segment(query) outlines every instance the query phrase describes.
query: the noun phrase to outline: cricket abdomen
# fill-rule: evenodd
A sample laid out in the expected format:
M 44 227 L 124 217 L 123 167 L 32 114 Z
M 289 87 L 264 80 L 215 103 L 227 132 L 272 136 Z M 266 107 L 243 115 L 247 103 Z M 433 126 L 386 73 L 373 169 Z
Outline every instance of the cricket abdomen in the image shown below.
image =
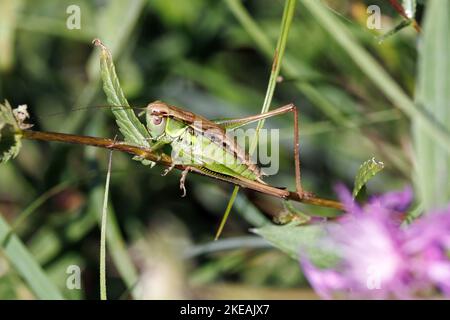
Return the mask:
M 230 146 L 230 140 L 217 139 L 204 135 L 192 130 L 187 130 L 180 135 L 171 143 L 172 149 L 172 155 L 173 161 L 177 164 L 202 166 L 212 171 L 232 176 L 238 178 L 243 177 L 252 180 L 264 183 L 261 179 L 261 173 L 259 167 L 249 161 L 249 157 L 239 149 L 236 145 Z

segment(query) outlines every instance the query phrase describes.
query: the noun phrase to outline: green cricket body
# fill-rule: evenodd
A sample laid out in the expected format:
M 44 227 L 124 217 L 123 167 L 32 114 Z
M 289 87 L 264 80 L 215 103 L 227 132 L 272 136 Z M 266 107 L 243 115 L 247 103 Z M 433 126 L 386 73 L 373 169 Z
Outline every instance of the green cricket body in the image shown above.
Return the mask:
M 219 174 L 230 176 L 236 178 L 243 178 L 264 183 L 261 179 L 262 174 L 259 167 L 250 161 L 249 155 L 230 137 L 226 133 L 224 127 L 212 121 L 188 111 L 172 106 L 160 101 L 156 101 L 147 106 L 146 116 L 147 128 L 151 136 L 155 143 L 155 148 L 159 148 L 165 145 L 170 145 L 172 149 L 172 159 L 174 164 L 200 167 Z

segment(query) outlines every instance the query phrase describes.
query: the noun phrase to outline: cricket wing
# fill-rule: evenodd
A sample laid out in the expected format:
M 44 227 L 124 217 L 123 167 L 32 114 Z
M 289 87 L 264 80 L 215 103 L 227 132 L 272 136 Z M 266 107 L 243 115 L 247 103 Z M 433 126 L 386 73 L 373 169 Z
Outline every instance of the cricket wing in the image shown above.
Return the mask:
M 260 168 L 255 164 L 251 162 L 248 154 L 230 137 L 226 133 L 224 127 L 209 120 L 204 117 L 171 105 L 166 104 L 162 102 L 157 102 L 152 105 L 156 106 L 155 111 L 161 115 L 172 118 L 183 122 L 191 128 L 196 134 L 200 134 L 208 138 L 212 142 L 225 149 L 249 168 L 255 175 L 259 179 L 261 176 Z

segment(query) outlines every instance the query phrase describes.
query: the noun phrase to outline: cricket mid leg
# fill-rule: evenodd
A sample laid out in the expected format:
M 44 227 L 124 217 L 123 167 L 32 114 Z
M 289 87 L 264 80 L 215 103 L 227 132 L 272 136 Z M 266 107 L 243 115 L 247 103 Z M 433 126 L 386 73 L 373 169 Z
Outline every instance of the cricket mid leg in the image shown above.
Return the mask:
M 180 188 L 183 192 L 182 197 L 184 197 L 186 196 L 186 192 L 185 183 L 188 172 L 189 174 L 190 168 L 191 167 L 186 167 L 183 171 L 181 175 L 180 182 Z

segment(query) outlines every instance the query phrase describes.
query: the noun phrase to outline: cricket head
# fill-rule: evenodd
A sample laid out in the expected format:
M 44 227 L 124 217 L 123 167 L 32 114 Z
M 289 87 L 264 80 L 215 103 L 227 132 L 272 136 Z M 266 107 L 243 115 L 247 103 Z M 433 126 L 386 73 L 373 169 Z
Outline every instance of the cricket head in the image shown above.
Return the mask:
M 167 116 L 169 115 L 169 106 L 163 102 L 159 101 L 156 101 L 148 104 L 146 114 L 146 121 L 148 130 L 151 136 L 155 140 L 165 133 L 165 129 Z

